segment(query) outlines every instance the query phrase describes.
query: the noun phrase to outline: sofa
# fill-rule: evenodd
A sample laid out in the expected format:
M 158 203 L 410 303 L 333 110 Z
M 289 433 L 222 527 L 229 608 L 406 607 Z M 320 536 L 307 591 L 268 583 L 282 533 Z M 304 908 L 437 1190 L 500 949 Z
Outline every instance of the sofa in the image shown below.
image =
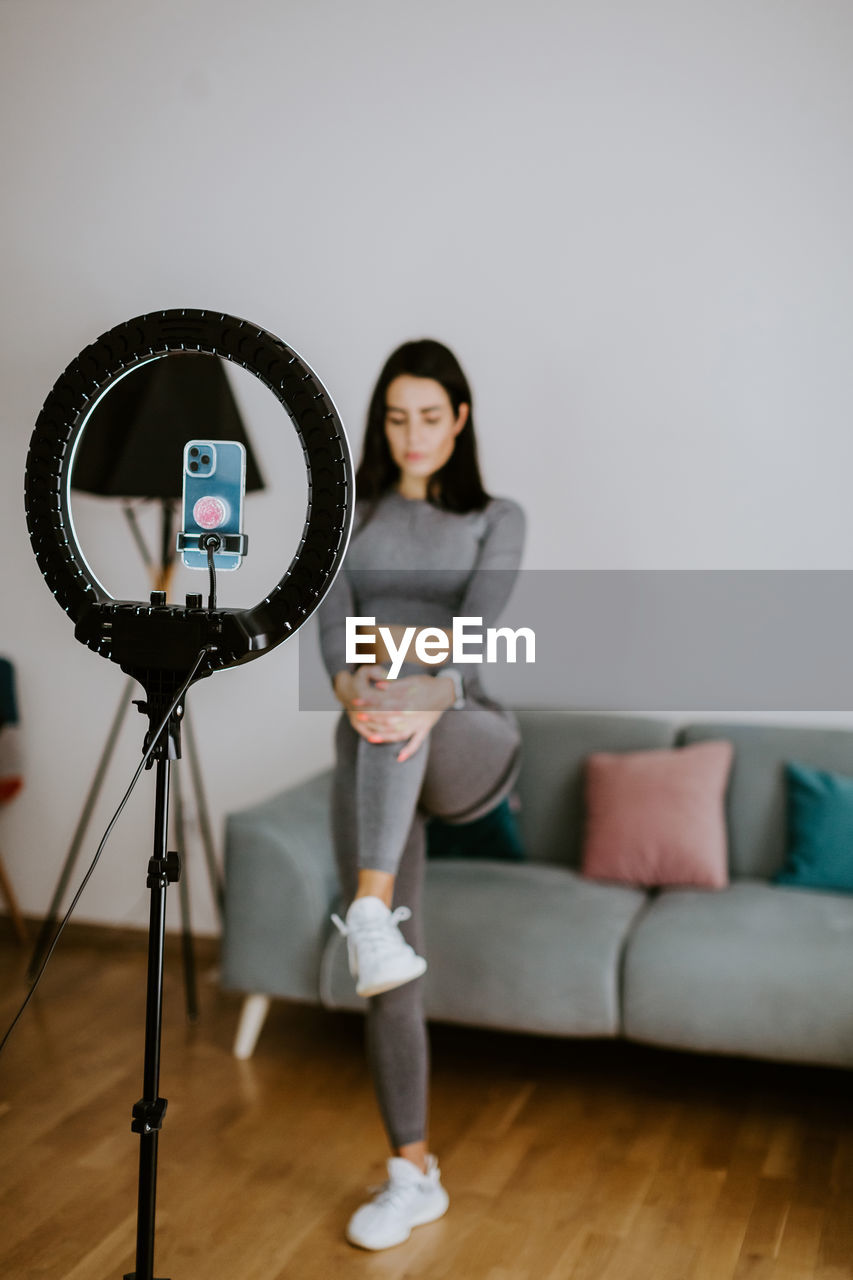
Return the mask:
M 528 860 L 521 863 L 478 858 L 428 860 L 425 890 L 426 1010 L 429 1019 L 547 1036 L 618 1037 L 668 1048 L 853 1067 L 853 894 L 773 884 L 771 878 L 784 862 L 786 760 L 853 776 L 853 730 L 742 722 L 677 724 L 667 719 L 516 707 L 523 745 L 519 822 Z M 346 943 L 329 919 L 341 907 L 329 828 L 330 768 L 262 803 L 227 816 L 225 856 L 226 901 L 222 967 L 223 987 L 245 994 L 233 1052 L 242 1059 L 251 1056 L 272 998 L 350 1010 L 365 1008 L 347 971 Z M 734 755 L 725 798 L 730 883 L 725 888 L 640 888 L 586 877 L 579 870 L 584 832 L 583 764 L 587 754 L 669 747 L 722 738 L 734 743 Z

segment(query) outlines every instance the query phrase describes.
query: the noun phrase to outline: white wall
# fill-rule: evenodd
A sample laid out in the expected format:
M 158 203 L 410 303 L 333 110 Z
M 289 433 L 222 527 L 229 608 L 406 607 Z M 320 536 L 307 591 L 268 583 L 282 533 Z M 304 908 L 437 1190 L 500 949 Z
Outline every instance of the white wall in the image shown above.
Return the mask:
M 44 911 L 124 677 L 73 641 L 72 628 L 41 582 L 25 531 L 21 487 L 29 435 L 48 389 L 77 351 L 110 326 L 148 309 L 208 306 L 241 315 L 277 333 L 305 355 L 332 392 L 358 451 L 367 396 L 382 359 L 401 339 L 431 334 L 456 348 L 474 383 L 486 485 L 517 497 L 530 512 L 528 567 L 850 568 L 851 560 L 853 229 L 853 9 L 841 0 L 703 1 L 406 1 L 150 0 L 143 7 L 109 0 L 7 0 L 0 8 L 3 305 L 0 309 L 0 526 L 3 554 L 0 648 L 17 661 L 27 752 L 27 790 L 0 818 L 0 845 L 26 911 Z M 330 763 L 332 714 L 297 711 L 295 643 L 258 662 L 207 681 L 192 695 L 216 819 Z M 80 919 L 143 923 L 151 806 L 150 775 L 129 808 L 77 912 Z M 118 573 L 135 553 L 109 504 L 81 501 L 81 522 Z M 142 721 L 126 731 L 81 868 L 139 756 Z M 217 929 L 197 850 L 192 852 L 194 927 Z M 256 430 L 266 457 L 280 447 L 260 408 Z

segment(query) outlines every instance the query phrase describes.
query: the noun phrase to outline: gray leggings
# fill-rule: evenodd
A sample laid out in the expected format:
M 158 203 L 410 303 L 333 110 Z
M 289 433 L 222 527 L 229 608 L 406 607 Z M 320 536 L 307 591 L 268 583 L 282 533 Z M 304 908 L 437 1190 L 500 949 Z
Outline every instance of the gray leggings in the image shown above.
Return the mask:
M 413 915 L 399 927 L 417 953 L 426 956 L 422 916 L 422 891 L 425 862 L 425 821 L 431 814 L 453 821 L 469 821 L 489 811 L 513 788 L 520 761 L 520 734 L 513 714 L 484 696 L 473 695 L 462 708 L 445 712 L 416 753 L 402 763 L 395 760 L 403 742 L 370 743 L 353 729 L 344 711 L 336 726 L 336 762 L 332 799 L 332 832 L 344 904 L 354 898 L 359 868 L 371 868 L 396 873 L 393 905 L 408 905 Z M 429 1050 L 422 995 L 427 975 L 369 999 L 366 1018 L 367 1056 L 384 1126 L 393 1149 L 424 1139 L 427 1131 Z M 413 664 L 404 664 L 401 675 L 424 672 Z

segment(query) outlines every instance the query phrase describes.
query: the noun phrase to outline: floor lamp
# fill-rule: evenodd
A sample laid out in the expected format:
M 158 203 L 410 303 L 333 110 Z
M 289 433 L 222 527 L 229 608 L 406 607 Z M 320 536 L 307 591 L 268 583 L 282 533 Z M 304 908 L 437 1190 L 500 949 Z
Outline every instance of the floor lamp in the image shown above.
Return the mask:
M 222 361 L 218 357 L 189 351 L 140 365 L 116 382 L 91 415 L 74 456 L 71 489 L 120 501 L 134 542 L 148 572 L 152 590 L 169 592 L 176 563 L 177 518 L 180 507 L 184 443 L 196 437 L 241 441 L 246 450 L 246 493 L 264 489 L 260 471 Z M 29 966 L 30 980 L 38 972 L 55 930 L 59 912 L 137 684 L 130 676 L 123 690 L 69 846 L 47 915 L 42 923 Z M 221 922 L 223 911 L 223 886 L 217 863 L 195 732 L 187 709 L 183 724 L 200 833 L 213 897 Z M 189 907 L 188 878 L 185 871 L 179 882 L 187 1014 L 194 1020 L 198 1009 Z M 156 550 L 149 547 L 137 517 L 138 506 L 155 502 L 161 512 Z M 185 810 L 178 769 L 173 773 L 175 835 L 179 850 L 185 850 Z

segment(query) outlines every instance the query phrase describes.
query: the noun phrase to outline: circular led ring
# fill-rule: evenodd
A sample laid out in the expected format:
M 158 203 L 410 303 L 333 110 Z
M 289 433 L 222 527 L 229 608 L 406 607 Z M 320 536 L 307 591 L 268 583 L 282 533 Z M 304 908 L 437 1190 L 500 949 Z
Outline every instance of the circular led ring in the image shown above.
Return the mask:
M 242 319 L 214 311 L 173 309 L 139 316 L 108 331 L 81 352 L 54 384 L 38 417 L 28 451 L 25 482 L 25 505 L 28 530 L 39 568 L 60 605 L 77 624 L 88 611 L 112 603 L 112 598 L 94 575 L 78 545 L 70 512 L 70 477 L 75 449 L 90 414 L 115 382 L 141 364 L 172 352 L 189 351 L 218 356 L 244 368 L 268 387 L 284 407 L 301 442 L 307 470 L 309 495 L 306 519 L 298 549 L 272 592 L 250 609 L 220 611 L 250 643 L 239 651 L 222 648 L 208 656 L 205 673 L 260 656 L 293 634 L 314 612 L 331 586 L 347 548 L 352 521 L 353 469 L 347 438 L 335 406 L 316 374 L 292 348 L 270 333 Z M 109 646 L 102 648 L 86 641 L 110 657 Z

